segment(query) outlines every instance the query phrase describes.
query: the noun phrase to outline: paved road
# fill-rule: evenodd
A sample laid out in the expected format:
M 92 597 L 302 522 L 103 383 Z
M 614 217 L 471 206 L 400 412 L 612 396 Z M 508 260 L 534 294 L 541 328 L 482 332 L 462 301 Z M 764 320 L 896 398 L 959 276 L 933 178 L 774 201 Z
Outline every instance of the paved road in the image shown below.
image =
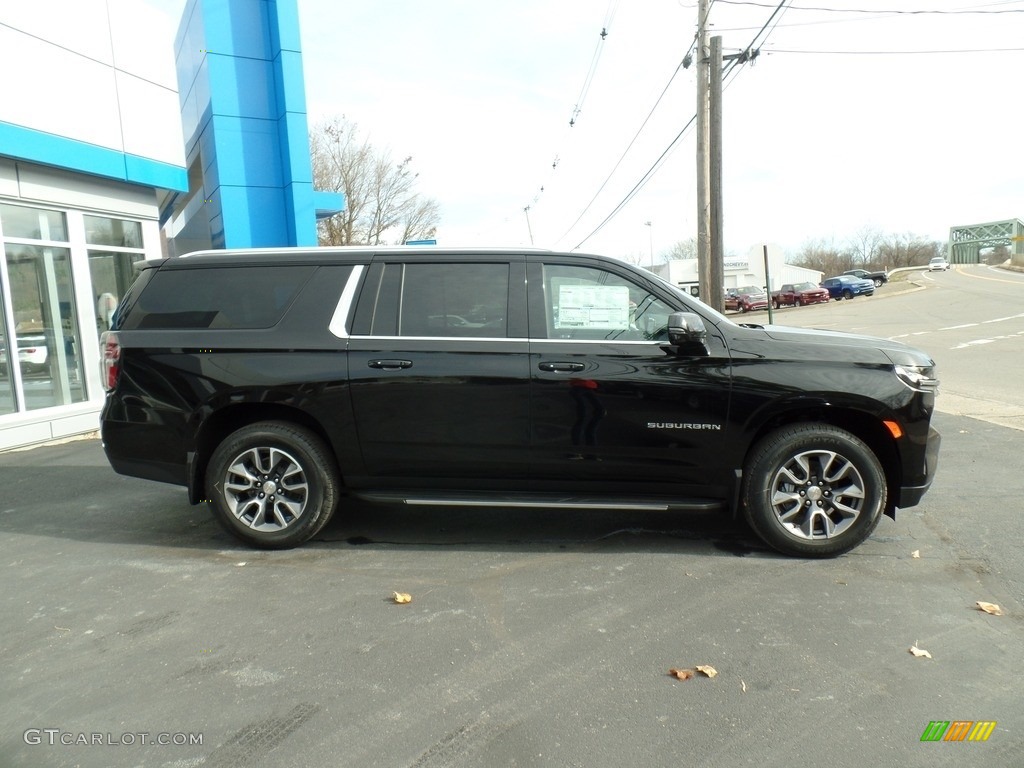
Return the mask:
M 766 551 L 743 528 L 698 518 L 602 512 L 585 514 L 352 507 L 303 549 L 266 554 L 240 548 L 177 488 L 115 476 L 95 440 L 0 455 L 0 561 L 4 588 L 0 598 L 0 768 L 19 766 L 253 766 L 796 766 L 1019 766 L 1024 764 L 1024 714 L 1019 687 L 1024 674 L 1024 575 L 1018 430 L 988 421 L 942 412 L 935 419 L 944 439 L 939 476 L 923 504 L 884 521 L 871 539 L 848 556 L 823 562 L 786 559 Z M 910 314 L 922 292 L 793 311 L 794 318 L 836 321 L 846 312 Z M 934 720 L 997 721 L 986 743 L 920 743 L 923 730 Z M 713 665 L 718 677 L 674 681 L 668 668 Z M 140 733 L 173 741 L 201 734 L 202 744 L 142 745 Z M 995 343 L 970 347 L 995 371 L 1000 349 Z M 1003 617 L 976 611 L 978 599 L 1002 605 Z M 389 600 L 395 590 L 413 595 L 407 606 Z M 60 744 L 95 738 L 132 744 Z M 932 659 L 911 656 L 911 645 L 930 651 Z
M 875 296 L 776 312 L 776 323 L 827 328 L 894 338 L 921 347 L 937 360 L 942 386 L 937 408 L 947 413 L 970 416 L 1017 429 L 1024 429 L 1024 348 L 1024 274 L 985 266 L 958 266 L 947 272 L 923 272 L 904 274 L 899 281 L 884 286 Z

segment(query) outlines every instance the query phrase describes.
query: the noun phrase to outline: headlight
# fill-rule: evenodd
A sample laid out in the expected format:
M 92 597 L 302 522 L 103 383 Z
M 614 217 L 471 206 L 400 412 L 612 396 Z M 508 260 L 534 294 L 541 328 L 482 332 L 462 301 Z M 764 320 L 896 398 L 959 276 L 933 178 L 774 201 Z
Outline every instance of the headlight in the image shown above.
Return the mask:
M 937 392 L 939 384 L 938 379 L 934 377 L 935 370 L 933 366 L 896 365 L 894 370 L 898 378 L 909 387 L 913 389 L 928 392 Z

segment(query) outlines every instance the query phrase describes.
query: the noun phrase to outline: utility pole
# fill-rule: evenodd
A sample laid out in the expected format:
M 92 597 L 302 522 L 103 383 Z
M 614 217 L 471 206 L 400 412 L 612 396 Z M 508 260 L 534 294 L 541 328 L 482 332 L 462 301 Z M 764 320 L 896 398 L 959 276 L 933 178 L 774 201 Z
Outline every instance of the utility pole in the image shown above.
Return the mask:
M 706 27 L 709 10 L 709 0 L 698 0 L 698 25 L 696 45 L 697 104 L 696 109 L 697 224 L 697 255 L 699 298 L 708 304 L 712 288 L 710 234 L 711 230 L 709 193 L 710 179 L 710 154 L 708 130 L 709 116 L 709 86 L 710 60 Z
M 709 306 L 720 311 L 724 311 L 724 239 L 722 173 L 722 37 L 716 36 L 710 39 L 709 135 L 710 241 L 709 291 L 703 299 Z

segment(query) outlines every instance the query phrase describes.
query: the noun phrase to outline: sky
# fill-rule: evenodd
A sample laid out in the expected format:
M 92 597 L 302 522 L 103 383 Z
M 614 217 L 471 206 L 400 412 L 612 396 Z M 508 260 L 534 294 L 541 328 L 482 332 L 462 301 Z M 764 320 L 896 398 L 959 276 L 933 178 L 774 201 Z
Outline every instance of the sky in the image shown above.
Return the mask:
M 696 66 L 679 67 L 696 34 L 697 0 L 368 0 L 298 0 L 310 126 L 339 115 L 353 122 L 373 145 L 400 160 L 411 155 L 420 193 L 439 202 L 442 219 L 436 237 L 441 245 L 522 245 L 600 253 L 643 262 L 696 235 L 696 140 L 692 120 L 696 106 Z M 1024 0 L 790 0 L 760 35 L 779 4 L 770 0 L 713 0 L 708 33 L 721 36 L 726 56 L 758 42 L 760 54 L 753 63 L 729 69 L 723 97 L 723 224 L 726 253 L 744 254 L 766 242 L 793 254 L 812 241 L 841 247 L 868 231 L 946 241 L 950 227 L 1024 217 L 1024 109 L 1020 73 L 1024 71 Z M 185 0 L 145 0 L 167 13 L 175 29 Z

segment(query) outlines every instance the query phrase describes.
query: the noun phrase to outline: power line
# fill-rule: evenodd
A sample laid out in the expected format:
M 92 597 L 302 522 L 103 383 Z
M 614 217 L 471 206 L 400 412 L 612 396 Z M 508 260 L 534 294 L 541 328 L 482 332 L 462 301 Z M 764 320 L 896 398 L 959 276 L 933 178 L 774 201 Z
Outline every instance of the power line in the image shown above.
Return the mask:
M 572 250 L 578 250 L 584 243 L 595 235 L 609 223 L 639 192 L 661 167 L 671 152 L 690 128 L 696 123 L 696 113 L 670 143 L 635 185 L 593 231 L 581 240 Z M 734 57 L 723 75 L 723 80 L 731 76 L 735 78 L 740 66 L 753 60 L 757 55 L 752 51 L 758 39 L 767 30 L 762 44 L 775 28 L 768 30 L 769 27 L 783 9 L 788 0 L 781 0 L 775 8 L 772 14 L 743 51 L 747 55 Z M 725 0 L 714 0 L 719 3 Z
M 676 67 L 655 103 L 622 154 L 598 189 L 574 222 L 570 225 L 566 231 L 556 242 L 563 240 L 589 211 L 593 204 L 609 182 L 629 152 L 652 117 L 654 112 L 660 104 L 679 71 L 685 67 L 685 58 Z
M 594 79 L 603 50 L 603 44 L 608 36 L 612 21 L 616 13 L 618 0 L 610 0 L 610 4 L 599 36 L 599 40 L 595 47 L 589 68 L 569 121 L 569 126 L 573 127 L 581 112 L 588 93 Z
M 935 55 L 987 53 L 1014 52 L 1024 51 L 1024 48 L 960 49 L 940 50 L 892 51 L 873 51 L 835 50 L 831 51 L 819 50 L 773 49 L 768 53 L 773 54 L 779 53 L 794 54 L 829 55 Z
M 953 9 L 949 10 L 935 9 L 892 9 L 888 8 L 878 9 L 836 8 L 792 5 L 791 9 L 799 11 L 810 11 L 836 13 L 876 14 L 891 15 L 986 15 L 1024 13 L 1024 9 L 998 9 L 990 10 L 978 8 L 974 9 Z M 716 0 L 724 4 L 767 8 L 774 6 L 770 3 L 758 2 L 754 0 Z

